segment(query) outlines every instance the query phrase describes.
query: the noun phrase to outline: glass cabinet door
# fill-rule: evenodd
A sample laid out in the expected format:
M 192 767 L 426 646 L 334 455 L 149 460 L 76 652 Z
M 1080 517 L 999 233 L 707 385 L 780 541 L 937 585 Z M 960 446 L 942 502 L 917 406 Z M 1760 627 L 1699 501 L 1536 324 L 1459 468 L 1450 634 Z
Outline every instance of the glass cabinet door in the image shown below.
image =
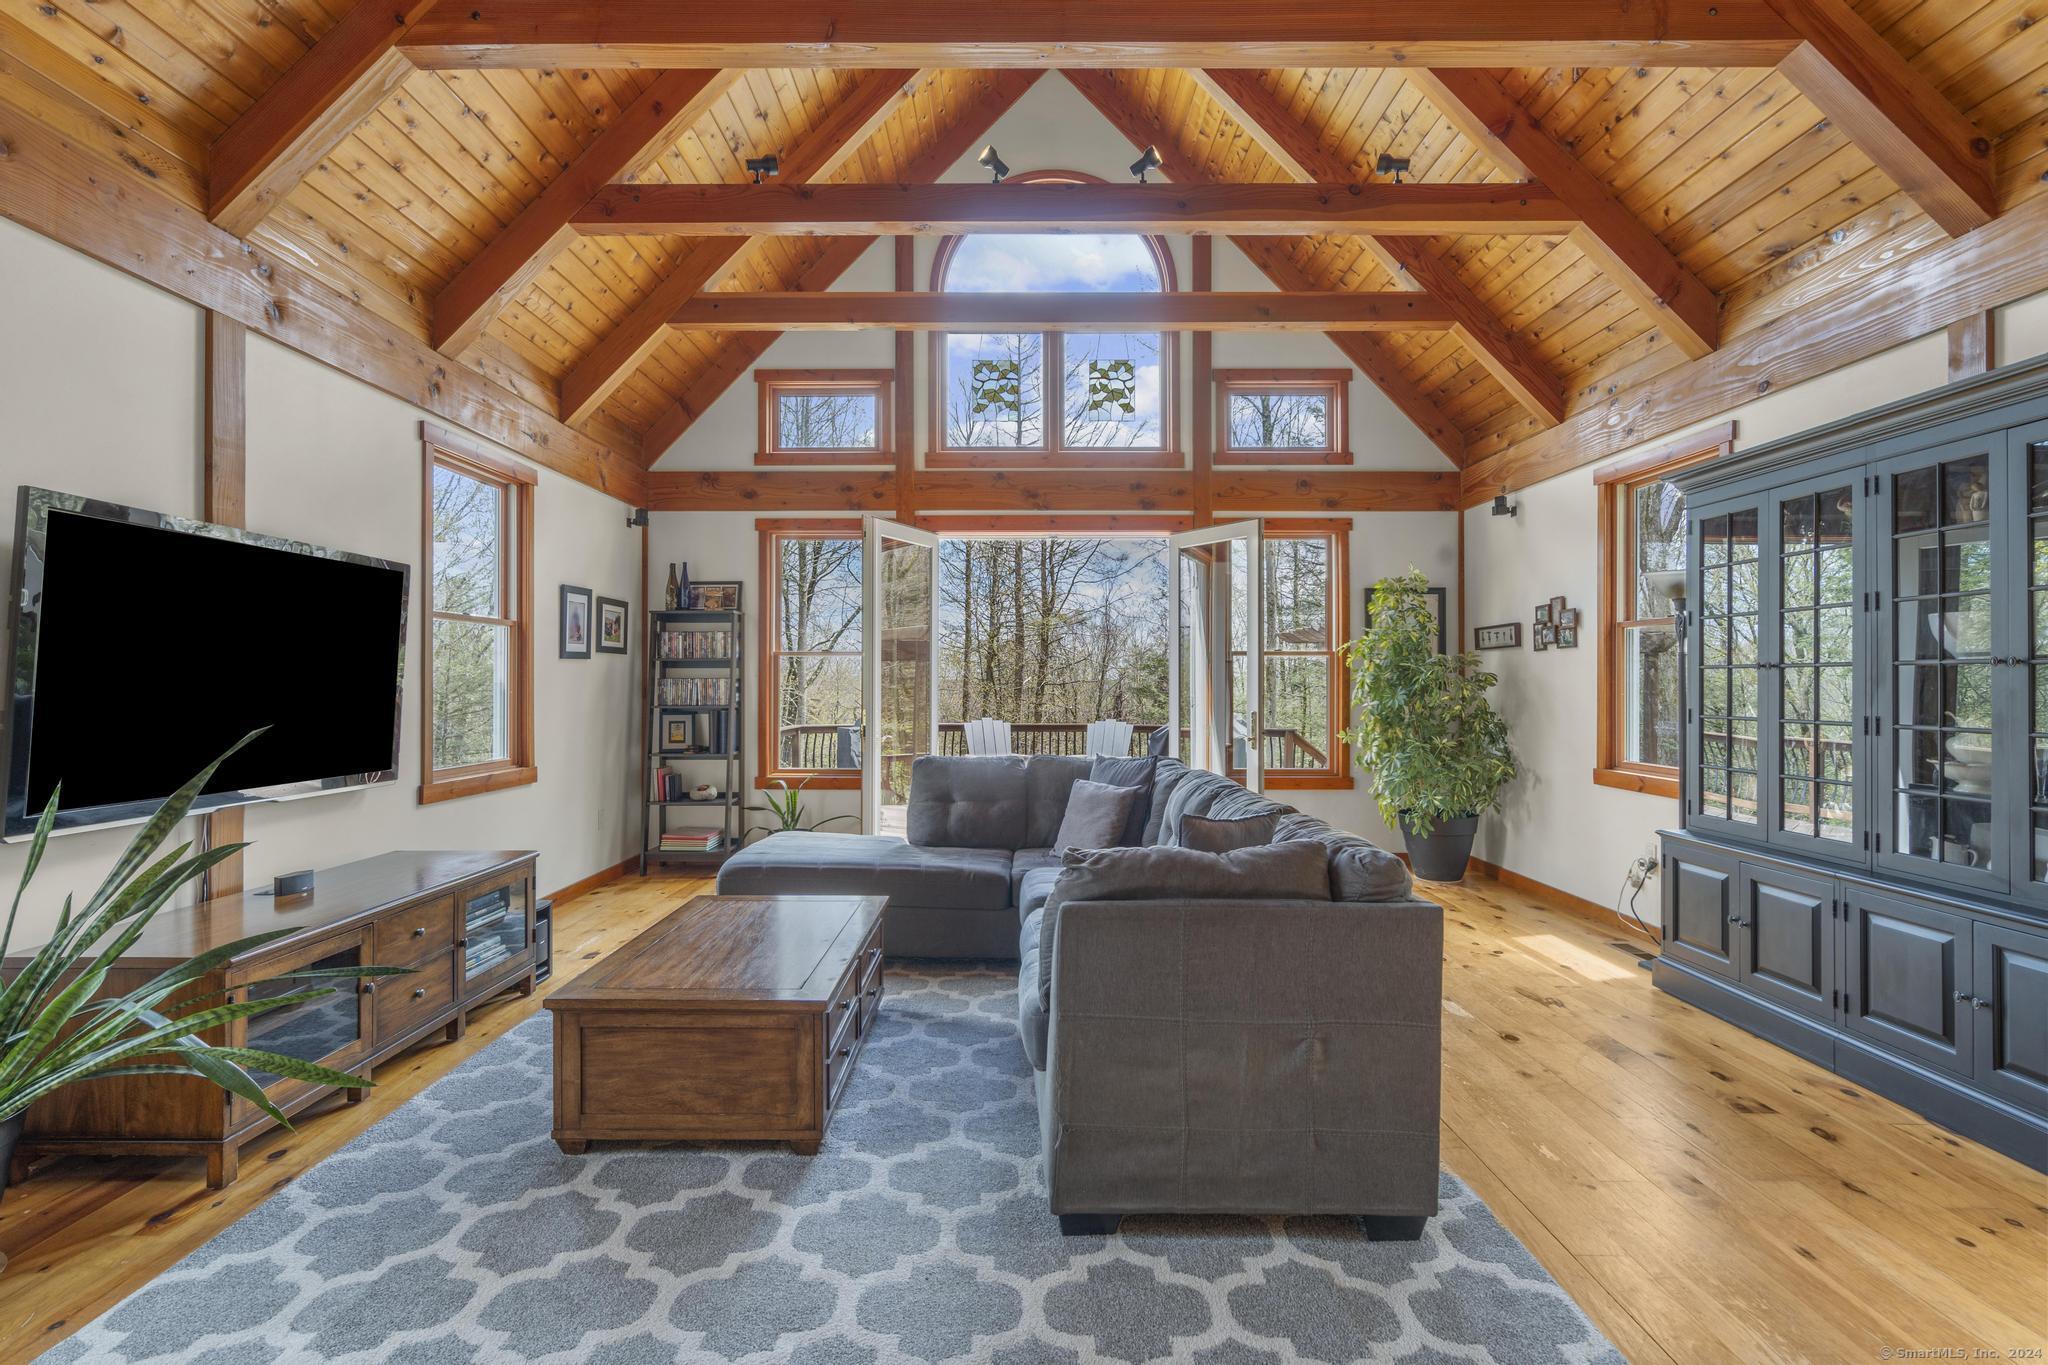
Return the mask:
M 517 975 L 526 965 L 531 934 L 531 902 L 529 882 L 523 877 L 467 892 L 463 897 L 463 988 L 466 993 L 485 980 L 500 975 Z
M 1769 840 L 1815 853 L 1861 861 L 1866 858 L 1858 794 L 1864 706 L 1865 649 L 1859 627 L 1862 585 L 1855 547 L 1862 476 L 1858 473 L 1774 494 L 1772 524 L 1767 530 L 1765 649 L 1768 654 L 1764 712 L 1770 740 L 1763 767 L 1771 783 L 1765 802 Z
M 1690 730 L 1692 770 L 1691 801 L 1697 825 L 1755 836 L 1761 830 L 1760 781 L 1762 570 L 1759 505 L 1708 510 L 1694 520 L 1699 547 L 1694 588 L 1695 681 Z
M 2014 656 L 2008 694 L 2018 721 L 2014 732 L 2025 736 L 2023 761 L 2006 769 L 2017 779 L 2013 807 L 2025 813 L 2018 823 L 2013 881 L 2030 899 L 2048 904 L 2048 423 L 2014 432 L 2012 456 L 2014 479 L 2024 482 L 2025 498 L 2015 512 L 2021 524 L 2017 556 L 2024 566 L 2004 575 L 2015 582 L 2023 571 L 2027 592 L 2018 594 L 2008 617 L 2015 644 L 2006 652 Z
M 1884 557 L 1880 696 L 1883 813 L 1876 830 L 1877 861 L 1898 871 L 1984 889 L 2004 890 L 2013 884 L 2007 843 L 1996 807 L 1994 749 L 1996 665 L 2004 630 L 1993 630 L 2009 593 L 1996 572 L 1993 508 L 2007 504 L 2008 467 L 2002 435 L 1986 441 L 1955 443 L 1888 462 L 1879 478 Z

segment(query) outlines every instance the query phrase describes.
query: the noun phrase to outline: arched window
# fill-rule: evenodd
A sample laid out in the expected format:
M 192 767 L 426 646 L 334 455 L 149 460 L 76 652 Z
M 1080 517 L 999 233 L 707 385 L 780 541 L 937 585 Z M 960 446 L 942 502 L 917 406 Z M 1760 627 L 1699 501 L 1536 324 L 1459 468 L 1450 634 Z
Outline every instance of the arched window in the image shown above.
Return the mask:
M 932 345 L 934 464 L 1015 464 L 1115 465 L 1179 463 L 1174 447 L 1174 382 L 1176 347 L 1171 333 L 937 334 Z M 959 292 L 1165 292 L 1175 288 L 1171 258 L 1162 239 L 1132 233 L 1066 234 L 992 233 L 953 237 L 941 244 L 934 267 L 933 290 Z M 1093 179 L 1075 172 L 1038 172 L 1010 177 L 1009 181 L 1082 183 Z

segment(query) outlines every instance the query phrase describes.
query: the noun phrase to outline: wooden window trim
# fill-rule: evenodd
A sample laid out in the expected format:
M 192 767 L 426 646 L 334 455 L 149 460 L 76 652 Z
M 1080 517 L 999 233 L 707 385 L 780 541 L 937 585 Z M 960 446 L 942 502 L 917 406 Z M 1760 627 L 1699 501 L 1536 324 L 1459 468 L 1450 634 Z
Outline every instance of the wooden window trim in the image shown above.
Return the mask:
M 1261 651 L 1261 669 L 1267 657 L 1328 658 L 1330 678 L 1329 711 L 1330 749 L 1327 768 L 1310 770 L 1267 770 L 1263 777 L 1265 790 L 1350 790 L 1356 785 L 1348 745 L 1340 736 L 1347 720 L 1350 678 L 1342 653 L 1350 632 L 1349 604 L 1351 587 L 1348 545 L 1353 524 L 1349 517 L 1267 519 L 1262 522 L 1263 541 L 1327 537 L 1331 544 L 1331 647 L 1327 650 L 1293 651 Z M 1233 519 L 1228 512 L 1218 512 L 1216 520 L 1224 523 Z M 1241 769 L 1231 775 L 1241 781 L 1244 775 Z
M 1596 698 L 1596 766 L 1592 777 L 1596 785 L 1676 800 L 1679 793 L 1679 768 L 1625 760 L 1622 734 L 1626 630 L 1673 623 L 1671 618 L 1622 618 L 1623 604 L 1637 601 L 1634 578 L 1633 518 L 1620 516 L 1621 503 L 1643 484 L 1731 453 L 1736 429 L 1731 421 L 1599 469 L 1594 476 L 1597 503 L 1598 605 L 1599 617 Z
M 1221 368 L 1213 370 L 1215 454 L 1212 461 L 1216 466 L 1347 465 L 1355 463 L 1349 440 L 1349 386 L 1353 372 L 1347 368 L 1271 368 L 1267 369 Z M 1229 442 L 1228 402 L 1233 392 L 1279 390 L 1323 391 L 1329 393 L 1329 444 L 1322 448 L 1278 448 L 1234 447 Z
M 862 784 L 860 771 L 785 769 L 778 767 L 779 751 L 775 742 L 780 651 L 774 646 L 779 638 L 779 542 L 785 538 L 860 539 L 863 533 L 862 520 L 854 518 L 761 518 L 755 522 L 759 544 L 759 582 L 762 599 L 759 640 L 760 678 L 757 688 L 757 740 L 756 789 L 765 788 L 775 782 L 804 782 L 807 790 L 858 790 Z
M 932 332 L 928 338 L 929 437 L 925 463 L 928 468 L 983 469 L 1178 469 L 1187 466 L 1179 435 L 1179 373 L 1180 333 L 1161 331 L 1161 446 L 1140 448 L 1064 447 L 1058 440 L 1064 426 L 1064 391 L 1052 378 L 1063 373 L 1063 333 L 1043 332 L 1044 438 L 1039 446 L 1028 448 L 956 448 L 946 445 L 945 332 Z M 1162 235 L 1137 233 L 1147 245 L 1158 266 L 1164 292 L 1179 291 L 1172 253 Z M 1041 170 L 1008 175 L 1004 183 L 1107 183 L 1098 176 L 1070 170 Z M 935 253 L 929 287 L 932 292 L 941 292 L 949 262 L 963 239 L 957 235 L 942 238 Z
M 431 423 L 422 423 L 423 634 L 421 656 L 421 778 L 417 800 L 425 805 L 536 783 L 534 703 L 534 567 L 536 471 Z M 514 521 L 511 553 L 502 564 L 501 600 L 516 603 L 514 615 L 488 619 L 511 630 L 507 759 L 438 770 L 433 762 L 433 622 L 438 619 L 483 619 L 436 612 L 433 608 L 433 477 L 439 465 L 498 486 Z
M 756 369 L 758 437 L 755 465 L 778 466 L 892 466 L 895 461 L 895 412 L 897 371 L 893 368 L 849 369 Z M 830 391 L 870 393 L 877 401 L 877 444 L 872 447 L 782 449 L 776 439 L 775 403 L 784 394 L 812 394 Z

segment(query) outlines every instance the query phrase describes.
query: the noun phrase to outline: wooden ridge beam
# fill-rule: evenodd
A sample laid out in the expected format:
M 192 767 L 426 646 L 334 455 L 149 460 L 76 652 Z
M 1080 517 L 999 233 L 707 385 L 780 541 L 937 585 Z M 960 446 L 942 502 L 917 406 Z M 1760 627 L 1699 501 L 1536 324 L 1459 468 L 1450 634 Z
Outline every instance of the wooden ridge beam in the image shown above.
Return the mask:
M 1087 292 L 968 293 L 828 292 L 734 292 L 699 295 L 678 309 L 671 324 L 684 329 L 722 331 L 850 331 L 885 328 L 920 331 L 1117 333 L 1135 330 L 1196 331 L 1409 331 L 1449 329 L 1457 319 L 1432 297 L 1412 291 L 1373 293 L 1341 290 L 1326 292 L 1109 293 Z
M 562 380 L 559 409 L 564 421 L 576 424 L 587 420 L 662 341 L 674 310 L 714 281 L 749 246 L 749 238 L 725 238 L 698 243 Z M 781 174 L 785 181 L 798 183 L 828 177 L 853 156 L 860 146 L 895 109 L 923 73 L 911 70 L 871 71 L 782 162 Z
M 645 92 L 610 125 L 433 298 L 430 342 L 445 355 L 458 355 L 475 342 L 493 317 L 520 294 L 575 237 L 572 219 L 611 182 L 630 176 L 654 160 L 731 88 L 741 74 L 735 71 L 690 70 L 661 72 Z
M 1759 396 L 1813 378 L 2048 288 L 2048 255 L 2038 248 L 2048 230 L 2048 197 L 2035 197 L 1966 237 L 1920 251 L 1890 265 L 1881 288 L 1846 286 L 1725 343 L 1713 354 L 1661 374 L 1578 411 L 1560 427 L 1539 433 L 1470 466 L 1464 473 L 1460 503 L 1467 508 L 1603 459 L 1724 414 Z
M 944 235 L 980 232 L 1162 232 L 1223 231 L 1264 235 L 1363 232 L 1421 235 L 1484 233 L 1565 234 L 1578 226 L 1578 216 L 1542 186 L 1505 184 L 1107 184 L 1019 183 L 764 185 L 614 185 L 603 188 L 574 216 L 574 229 L 585 234 L 766 235 Z
M 1781 63 L 1780 72 L 1950 236 L 1958 236 L 1991 222 L 1999 210 L 1991 144 L 1930 80 L 1924 77 L 1843 0 L 1771 0 L 1774 6 L 1802 40 Z
M 276 203 L 300 183 L 311 169 L 405 80 L 414 68 L 398 45 L 437 0 L 360 0 L 216 139 L 208 161 L 208 219 L 235 236 L 246 236 Z
M 1544 184 L 1580 220 L 1572 239 L 1644 311 L 1659 320 L 1667 336 L 1691 359 L 1709 353 L 1717 345 L 1720 331 L 1719 301 L 1596 176 L 1505 92 L 1495 74 L 1477 69 L 1406 70 L 1406 78 L 1480 149 L 1510 173 Z
M 554 416 L 460 363 L 453 362 L 289 260 L 238 240 L 207 222 L 202 212 L 166 194 L 146 168 L 114 160 L 119 144 L 102 153 L 0 97 L 0 136 L 9 150 L 0 160 L 0 214 L 59 243 L 229 319 L 517 454 L 630 503 L 638 503 L 644 476 L 634 449 L 617 449 L 559 422 Z
M 1376 337 L 1357 333 L 1328 333 L 1329 340 L 1454 464 L 1463 464 L 1465 445 L 1463 434 L 1402 371 L 1393 356 Z M 1096 70 L 1062 70 L 1062 75 L 1114 126 L 1136 146 L 1157 142 L 1173 146 L 1173 130 L 1123 101 L 1114 82 Z M 1233 242 L 1280 290 L 1307 290 L 1317 285 L 1284 253 L 1285 239 L 1234 236 Z M 1184 175 L 1193 172 L 1190 164 L 1179 168 Z M 1198 408 L 1208 400 L 1197 395 Z
M 1192 470 L 1134 471 L 1096 470 L 919 470 L 908 479 L 908 497 L 895 470 L 787 471 L 729 470 L 654 471 L 647 476 L 646 505 L 656 511 L 851 512 L 907 513 L 921 518 L 945 512 L 1190 513 L 1196 497 Z M 1299 513 L 1337 511 L 1426 511 L 1451 509 L 1457 501 L 1460 480 L 1454 471 L 1401 470 L 1285 471 L 1232 470 L 1215 473 L 1216 506 L 1238 513 Z
M 1449 266 L 1418 240 L 1362 234 L 1376 257 L 1390 273 L 1441 299 L 1457 317 L 1453 330 L 1462 345 L 1526 411 L 1547 427 L 1563 420 L 1566 408 L 1562 379 L 1550 371 Z M 1285 108 L 1249 70 L 1214 69 L 1203 72 L 1199 83 L 1215 97 L 1220 95 L 1227 113 L 1258 140 L 1291 173 L 1326 182 L 1349 179 L 1352 169 Z
M 1593 0 L 1467 0 L 1423 6 L 1411 0 L 1269 0 L 1250 10 L 1237 0 L 1126 0 L 1118 5 L 998 4 L 965 9 L 953 0 L 784 0 L 762 5 L 675 4 L 672 0 L 609 0 L 601 4 L 564 4 L 557 0 L 464 0 L 441 7 L 410 39 L 416 61 L 431 66 L 590 67 L 751 67 L 915 65 L 966 67 L 1193 67 L 1224 64 L 1275 67 L 1461 66 L 1774 66 L 1797 40 L 1766 0 L 1657 0 L 1656 4 Z
M 697 377 L 647 429 L 641 439 L 647 463 L 654 463 L 781 334 L 774 332 L 740 333 L 729 340 L 713 366 Z M 996 71 L 982 74 L 977 98 L 944 134 L 909 163 L 904 171 L 914 181 L 936 180 L 979 142 L 992 124 L 1044 75 L 1037 71 Z M 828 247 L 794 282 L 800 289 L 825 291 L 874 244 L 870 238 L 833 238 Z

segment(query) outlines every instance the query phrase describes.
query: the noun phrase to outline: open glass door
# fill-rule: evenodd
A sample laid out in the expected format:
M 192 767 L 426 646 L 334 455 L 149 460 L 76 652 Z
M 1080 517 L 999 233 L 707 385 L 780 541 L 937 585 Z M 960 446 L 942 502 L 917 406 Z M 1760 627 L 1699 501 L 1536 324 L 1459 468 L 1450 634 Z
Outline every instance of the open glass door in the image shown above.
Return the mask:
M 935 612 L 938 538 L 930 533 L 879 518 L 864 518 L 863 573 L 863 660 L 864 733 L 861 757 L 863 829 L 871 833 L 904 834 L 911 763 L 917 756 L 934 751 L 936 736 Z
M 1180 533 L 1170 537 L 1170 614 L 1176 638 L 1169 654 L 1169 702 L 1172 751 L 1191 766 L 1237 777 L 1252 791 L 1263 789 L 1263 726 L 1257 646 L 1262 637 L 1262 536 L 1259 522 L 1251 521 Z

